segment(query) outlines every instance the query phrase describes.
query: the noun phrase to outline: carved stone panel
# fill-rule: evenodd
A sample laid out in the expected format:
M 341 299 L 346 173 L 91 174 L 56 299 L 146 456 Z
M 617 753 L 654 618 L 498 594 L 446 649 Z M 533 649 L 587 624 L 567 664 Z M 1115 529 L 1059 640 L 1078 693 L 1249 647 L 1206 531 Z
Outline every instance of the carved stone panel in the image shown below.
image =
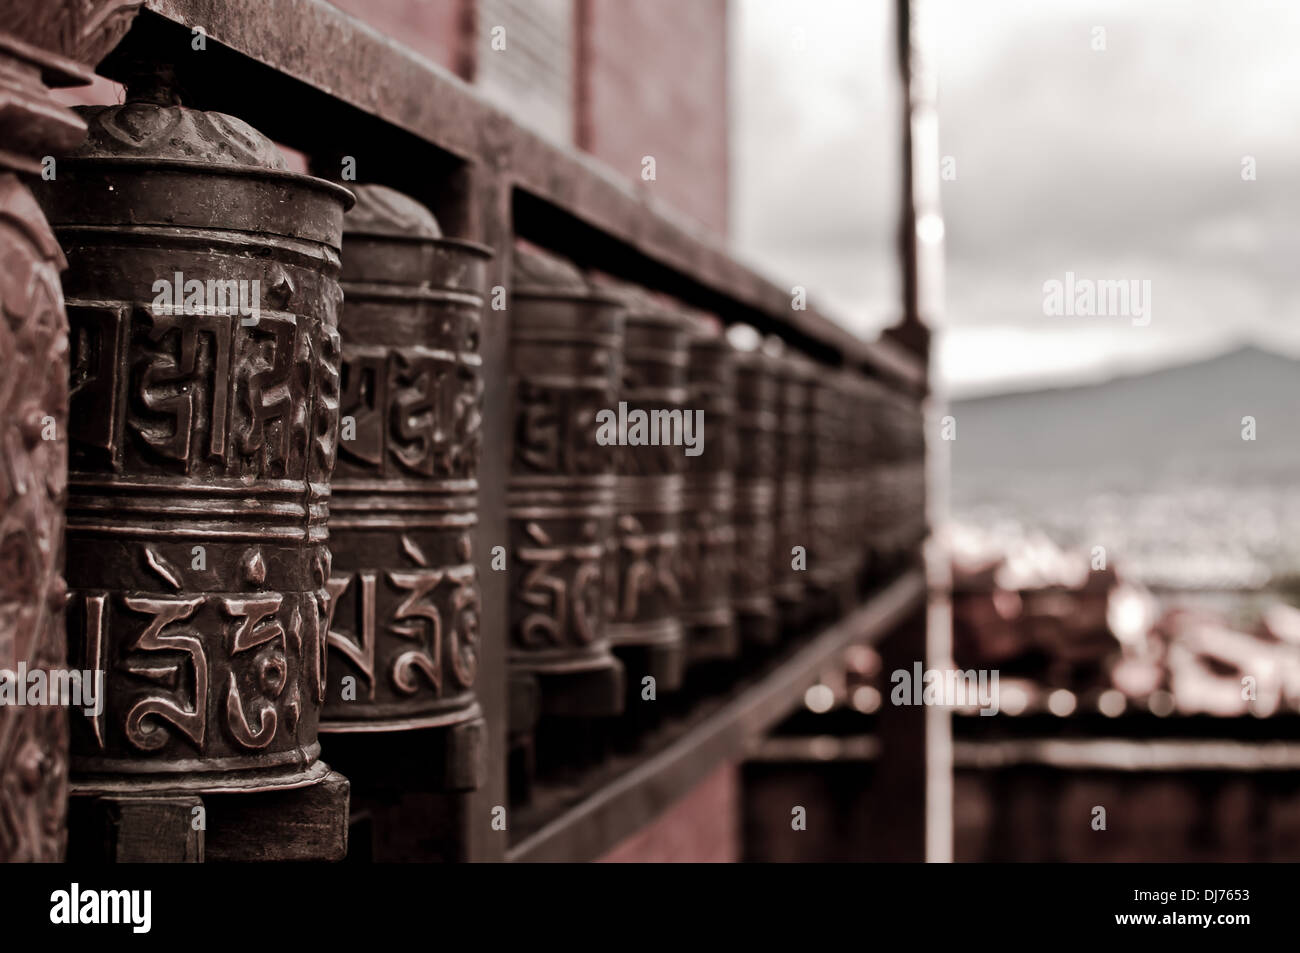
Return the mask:
M 25 673 L 64 668 L 62 546 L 67 448 L 66 326 L 58 275 L 64 259 L 34 199 L 13 174 L 0 173 L 0 675 L 17 689 L 26 689 Z M 0 697 L 0 861 L 61 859 L 64 847 L 63 823 L 67 777 L 66 707 L 20 704 L 17 694 L 12 698 Z
M 0 23 L 0 262 L 0 862 L 61 860 L 64 856 L 68 767 L 67 704 L 78 700 L 66 679 L 63 558 L 67 457 L 67 325 L 58 273 L 67 263 L 41 209 L 18 174 L 38 174 L 43 168 L 43 157 L 75 146 L 85 136 L 85 123 L 55 102 L 46 85 L 80 85 L 91 81 L 89 71 L 63 55 L 77 52 L 56 43 L 56 32 L 44 29 L 55 20 L 80 25 L 78 6 L 51 2 Z

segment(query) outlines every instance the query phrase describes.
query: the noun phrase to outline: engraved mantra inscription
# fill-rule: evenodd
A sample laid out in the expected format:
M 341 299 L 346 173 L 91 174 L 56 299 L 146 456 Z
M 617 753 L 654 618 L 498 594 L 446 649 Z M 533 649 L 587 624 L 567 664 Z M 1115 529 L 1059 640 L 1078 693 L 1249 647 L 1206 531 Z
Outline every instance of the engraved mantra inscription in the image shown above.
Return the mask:
M 592 499 L 576 486 L 557 491 L 557 500 L 571 499 L 571 509 L 550 519 L 516 519 L 515 571 L 515 608 L 514 643 L 524 651 L 591 645 L 603 629 L 606 582 L 604 537 L 609 525 L 608 518 L 578 515 Z M 613 477 L 614 462 L 611 450 L 596 443 L 596 412 L 612 401 L 612 380 L 602 390 L 573 384 L 553 385 L 522 378 L 514 386 L 515 428 L 513 473 L 554 477 Z M 602 351 L 592 359 L 596 371 L 603 372 L 607 359 Z
M 669 601 L 669 605 L 676 605 L 681 596 L 675 564 L 679 557 L 678 532 L 647 533 L 636 516 L 624 514 L 617 519 L 621 571 L 617 587 L 611 598 L 614 618 L 623 621 L 634 621 L 639 619 L 645 599 L 660 593 Z
M 103 455 L 114 470 L 124 469 L 124 428 L 158 457 L 184 472 L 234 472 L 270 478 L 301 478 L 303 454 L 308 445 L 313 409 L 316 416 L 311 472 L 327 474 L 332 468 L 338 411 L 337 331 L 325 325 L 286 314 L 264 313 L 255 329 L 239 327 L 237 316 L 157 314 L 145 306 L 104 306 L 73 302 L 68 306 L 71 323 L 71 435 L 81 463 L 86 453 Z M 311 402 L 313 370 L 319 382 L 320 399 Z M 118 360 L 123 348 L 132 357 L 129 365 Z
M 353 354 L 350 347 L 342 368 L 341 415 L 353 417 L 356 433 L 339 445 L 347 462 L 369 469 L 383 469 L 386 439 L 389 457 L 412 475 L 427 477 L 474 477 L 481 452 L 481 377 L 468 367 L 461 367 L 444 357 L 410 356 L 394 351 Z
M 404 595 L 384 622 L 384 630 L 411 645 L 383 660 L 383 672 L 400 695 L 415 695 L 424 684 L 440 697 L 451 689 L 444 676 L 444 632 L 451 679 L 461 690 L 472 688 L 477 672 L 477 644 L 481 600 L 475 567 L 469 561 L 456 566 L 431 568 L 425 565 L 413 570 L 365 570 L 351 574 L 337 574 L 330 577 L 327 617 L 328 644 L 359 672 L 366 685 L 365 696 L 369 702 L 375 699 L 377 636 L 378 629 L 377 588 L 381 581 Z M 336 609 L 342 596 L 354 585 L 356 590 L 354 627 L 336 627 Z M 468 535 L 460 539 L 460 554 L 467 560 L 471 555 Z M 407 552 L 416 563 L 425 563 L 414 544 L 407 544 Z
M 551 387 L 524 380 L 516 385 L 514 397 L 515 414 L 514 469 L 518 474 L 531 472 L 555 475 L 595 475 L 612 473 L 611 448 L 600 446 L 595 439 L 597 411 L 609 403 L 609 395 L 565 387 Z
M 597 541 L 598 529 L 594 520 L 583 525 L 582 534 L 586 542 L 568 546 L 554 545 L 545 530 L 534 521 L 526 524 L 525 533 L 535 545 L 519 547 L 516 556 L 527 568 L 522 574 L 519 598 L 531 609 L 518 628 L 518 640 L 527 648 L 563 645 L 566 631 L 572 631 L 578 644 L 589 644 L 594 638 L 600 612 L 603 549 Z
M 298 680 L 290 676 L 290 659 L 301 660 L 317 704 L 323 693 L 323 660 L 319 635 L 321 614 L 315 593 L 291 594 L 264 591 L 252 593 L 211 593 L 169 596 L 134 596 L 120 593 L 90 592 L 69 596 L 82 601 L 83 667 L 94 670 L 108 666 L 117 691 L 131 700 L 124 706 L 113 705 L 88 716 L 97 748 L 105 749 L 106 719 L 111 715 L 132 747 L 149 754 L 165 747 L 172 738 L 183 737 L 201 756 L 214 747 L 209 722 L 214 706 L 227 738 L 237 747 L 253 752 L 270 747 L 280 729 L 294 730 L 302 705 Z M 110 655 L 112 645 L 120 646 L 116 665 Z
M 678 572 L 683 589 L 697 601 L 716 601 L 709 592 L 712 585 L 720 585 L 720 600 L 726 602 L 726 583 L 732 571 L 735 530 L 729 521 L 729 513 L 725 518 L 705 509 L 684 515 L 687 525 L 681 537 Z

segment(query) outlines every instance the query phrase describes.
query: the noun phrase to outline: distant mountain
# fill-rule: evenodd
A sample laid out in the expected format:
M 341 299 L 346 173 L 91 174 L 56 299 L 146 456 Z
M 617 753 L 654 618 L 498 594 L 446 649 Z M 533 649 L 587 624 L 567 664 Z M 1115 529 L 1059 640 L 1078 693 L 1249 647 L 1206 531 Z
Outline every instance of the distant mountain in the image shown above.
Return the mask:
M 1087 553 L 1101 545 L 1124 574 L 1151 585 L 1182 589 L 1250 590 L 1300 576 L 1300 362 L 1250 346 L 1203 361 L 1090 385 L 954 401 L 949 408 L 956 420 L 956 440 L 947 445 L 951 461 L 951 513 L 955 522 L 1002 540 L 1038 534 Z M 1242 417 L 1255 419 L 1256 440 L 1242 440 Z
M 1029 486 L 1046 477 L 1053 484 L 1074 474 L 1095 488 L 1122 489 L 1136 482 L 1242 479 L 1255 483 L 1290 483 L 1300 494 L 1300 361 L 1254 347 L 1245 347 L 1207 360 L 1084 386 L 998 395 L 953 402 L 949 411 L 957 420 L 957 439 L 950 444 L 954 499 L 974 491 L 980 496 Z M 1243 416 L 1256 419 L 1256 440 L 1242 440 Z

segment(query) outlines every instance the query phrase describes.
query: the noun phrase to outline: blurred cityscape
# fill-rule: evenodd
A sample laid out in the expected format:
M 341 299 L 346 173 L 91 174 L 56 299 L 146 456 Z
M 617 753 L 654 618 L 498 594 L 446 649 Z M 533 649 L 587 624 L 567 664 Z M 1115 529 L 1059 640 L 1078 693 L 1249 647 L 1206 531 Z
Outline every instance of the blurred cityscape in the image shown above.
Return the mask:
M 1300 402 L 1296 361 L 1255 348 L 1242 348 L 1212 359 L 1083 387 L 986 397 L 952 403 L 958 430 L 952 451 L 952 522 L 947 531 L 954 562 L 954 644 L 958 666 L 991 667 L 1037 677 L 1050 687 L 1106 696 L 1113 712 L 1132 704 L 1161 713 L 1265 714 L 1300 709 L 1300 613 L 1292 607 L 1300 561 L 1300 501 L 1291 484 L 1300 449 L 1286 434 Z M 1241 683 L 1248 676 L 1256 679 L 1254 700 Z

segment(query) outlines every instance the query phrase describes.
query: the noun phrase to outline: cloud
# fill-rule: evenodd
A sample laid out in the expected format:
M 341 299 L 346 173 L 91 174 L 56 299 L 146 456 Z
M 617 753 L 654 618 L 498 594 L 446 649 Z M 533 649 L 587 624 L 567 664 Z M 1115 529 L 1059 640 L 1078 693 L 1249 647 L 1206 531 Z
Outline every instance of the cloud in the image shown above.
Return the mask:
M 1290 342 L 1298 301 L 1293 273 L 1299 259 L 1300 116 L 1300 5 L 1282 2 L 1034 3 L 1011 0 L 929 0 L 933 58 L 939 70 L 940 153 L 956 158 L 957 179 L 943 184 L 947 263 L 947 326 L 963 347 L 941 354 L 940 369 L 956 387 L 1020 378 L 1037 363 L 1045 374 L 1098 373 L 1134 360 L 1174 360 L 1191 349 L 1248 338 Z M 842 310 L 859 333 L 880 327 L 896 316 L 894 239 L 898 210 L 896 89 L 889 4 L 740 0 L 733 49 L 734 240 L 740 250 L 776 275 L 800 281 Z M 1041 315 L 1042 282 L 1070 271 L 1097 277 L 1153 281 L 1156 316 L 1148 329 L 1091 327 Z M 1253 156 L 1258 178 L 1242 181 L 1242 157 Z M 1105 51 L 1093 50 L 1094 28 L 1105 29 Z M 790 36 L 801 29 L 805 47 L 793 50 Z

